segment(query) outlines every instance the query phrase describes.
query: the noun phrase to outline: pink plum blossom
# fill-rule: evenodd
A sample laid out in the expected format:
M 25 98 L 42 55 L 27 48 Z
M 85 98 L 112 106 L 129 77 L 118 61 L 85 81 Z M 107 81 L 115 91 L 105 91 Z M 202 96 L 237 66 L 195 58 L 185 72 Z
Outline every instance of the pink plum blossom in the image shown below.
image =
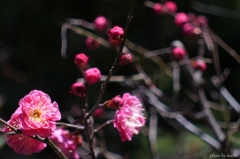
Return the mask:
M 6 141 L 6 142 L 10 147 L 14 149 L 15 152 L 21 154 L 30 155 L 33 153 L 37 153 L 43 150 L 46 146 L 46 144 L 42 142 L 32 138 L 23 134 L 16 134 L 14 135 L 5 135 Z M 21 122 L 20 116 L 21 112 L 21 107 L 18 107 L 18 108 L 15 112 L 11 117 L 11 118 L 8 122 L 8 123 L 18 129 Z M 3 132 L 7 133 L 8 132 L 13 132 L 13 130 L 7 126 L 6 125 L 3 129 Z
M 20 115 L 21 120 L 20 127 L 21 130 L 23 134 L 31 136 L 35 135 L 39 135 L 41 137 L 45 138 L 51 136 L 56 127 L 56 123 L 54 123 L 58 120 L 60 120 L 61 116 L 58 106 L 59 105 L 55 102 L 52 103 L 50 97 L 45 93 L 41 91 L 37 90 L 33 90 L 19 101 L 19 105 L 22 111 Z
M 131 141 L 134 134 L 138 134 L 140 130 L 140 128 L 144 126 L 145 124 L 145 117 L 144 117 L 142 105 L 136 96 L 133 96 L 128 93 L 125 93 L 123 96 L 123 104 L 119 111 L 118 109 L 115 115 L 114 122 L 114 126 L 119 132 L 122 142 L 127 141 Z
M 70 138 L 70 134 L 68 130 L 60 129 L 61 128 L 57 129 L 56 129 L 53 134 L 50 138 L 56 145 L 59 149 L 60 148 L 63 153 L 71 159 L 79 159 L 80 157 L 77 152 L 76 149 L 76 143 Z

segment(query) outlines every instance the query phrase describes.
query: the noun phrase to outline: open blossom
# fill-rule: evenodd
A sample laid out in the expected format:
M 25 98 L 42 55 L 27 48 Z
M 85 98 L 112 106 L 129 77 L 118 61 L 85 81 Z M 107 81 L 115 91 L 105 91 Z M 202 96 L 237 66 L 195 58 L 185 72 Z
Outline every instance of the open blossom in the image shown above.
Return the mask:
M 145 118 L 143 112 L 142 104 L 141 103 L 136 96 L 133 96 L 128 93 L 125 93 L 123 96 L 123 104 L 119 111 L 117 110 L 115 115 L 114 122 L 114 126 L 119 132 L 122 142 L 127 141 L 131 141 L 134 134 L 138 134 L 140 130 L 140 128 L 144 126 L 145 124 Z
M 46 144 L 42 142 L 25 135 L 21 134 L 16 134 L 14 135 L 5 135 L 6 141 L 6 142 L 10 147 L 14 149 L 15 152 L 21 154 L 30 155 L 33 153 L 37 153 L 43 150 L 46 146 Z M 8 123 L 18 129 L 21 122 L 20 116 L 21 112 L 21 107 L 19 107 L 12 116 Z M 3 129 L 3 132 L 7 133 L 8 132 L 12 132 L 13 130 L 7 126 L 6 125 Z
M 60 148 L 63 153 L 71 159 L 79 159 L 80 157 L 76 151 L 76 142 L 75 142 L 70 138 L 70 134 L 68 130 L 60 129 L 61 128 L 57 129 L 56 129 L 53 134 L 50 138 L 56 145 L 59 149 Z
M 48 95 L 41 91 L 37 90 L 33 90 L 19 101 L 19 105 L 21 109 L 20 119 L 21 118 L 20 128 L 23 133 L 23 134 L 31 136 L 35 135 L 39 135 L 41 137 L 45 138 L 51 136 L 56 127 L 56 123 L 54 123 L 58 120 L 60 120 L 61 116 L 58 106 L 59 105 L 55 102 L 52 103 L 50 98 Z

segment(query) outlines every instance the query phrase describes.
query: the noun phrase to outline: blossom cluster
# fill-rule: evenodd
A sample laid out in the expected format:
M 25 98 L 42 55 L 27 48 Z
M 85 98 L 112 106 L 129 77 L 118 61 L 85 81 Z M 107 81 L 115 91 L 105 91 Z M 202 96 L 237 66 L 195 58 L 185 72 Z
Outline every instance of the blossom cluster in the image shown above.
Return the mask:
M 53 135 L 56 128 L 56 121 L 61 120 L 61 115 L 57 103 L 55 102 L 52 103 L 50 97 L 45 93 L 41 91 L 37 90 L 33 90 L 27 95 L 19 101 L 19 106 L 13 114 L 8 122 L 11 125 L 22 132 L 22 134 L 6 135 L 7 144 L 15 150 L 15 152 L 24 154 L 29 155 L 38 152 L 42 150 L 46 147 L 46 144 L 31 137 L 38 136 L 42 138 L 47 138 Z M 3 130 L 4 133 L 14 132 L 11 127 L 5 126 Z
M 114 126 L 119 132 L 122 142 L 127 141 L 127 140 L 130 141 L 132 140 L 134 134 L 138 134 L 140 130 L 140 128 L 144 126 L 146 121 L 145 122 L 145 117 L 143 113 L 143 108 L 141 103 L 137 97 L 135 96 L 133 96 L 128 93 L 124 93 L 122 98 L 119 97 L 121 96 L 116 96 L 116 97 L 112 99 L 112 103 L 111 100 L 109 106 L 113 108 L 119 107 L 118 108 L 117 112 L 116 110 L 114 121 L 113 120 Z

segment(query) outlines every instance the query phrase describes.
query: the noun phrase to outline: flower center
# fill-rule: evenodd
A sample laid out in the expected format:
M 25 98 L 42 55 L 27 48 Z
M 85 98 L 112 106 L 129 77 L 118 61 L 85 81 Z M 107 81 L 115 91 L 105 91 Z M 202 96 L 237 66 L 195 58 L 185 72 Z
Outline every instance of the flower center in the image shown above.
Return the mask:
M 36 109 L 34 110 L 30 113 L 30 116 L 35 119 L 39 119 L 41 114 L 41 111 L 37 109 Z

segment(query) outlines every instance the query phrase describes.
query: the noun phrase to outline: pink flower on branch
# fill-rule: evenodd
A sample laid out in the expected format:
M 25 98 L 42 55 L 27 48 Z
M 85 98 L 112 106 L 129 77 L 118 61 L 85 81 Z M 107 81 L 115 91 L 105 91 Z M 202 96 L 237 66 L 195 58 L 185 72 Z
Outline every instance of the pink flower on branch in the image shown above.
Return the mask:
M 84 83 L 80 82 L 76 82 L 72 84 L 71 88 L 70 93 L 76 96 L 83 97 L 87 96 L 86 95 L 86 87 Z
M 13 148 L 16 153 L 27 155 L 31 155 L 33 153 L 37 153 L 43 150 L 46 146 L 46 144 L 42 142 L 30 137 L 23 134 L 16 134 L 14 135 L 5 135 L 6 141 L 7 144 L 12 148 Z M 21 112 L 21 108 L 19 107 L 12 116 L 8 123 L 18 129 L 21 122 L 20 116 Z M 6 125 L 3 129 L 3 132 L 8 133 L 6 132 L 11 132 L 15 131 L 13 130 L 7 126 Z
M 63 153 L 71 159 L 79 159 L 80 157 L 77 152 L 76 149 L 76 143 L 70 138 L 70 134 L 68 130 L 60 129 L 56 129 L 53 134 L 50 138 L 56 145 L 59 149 L 60 148 Z
M 23 134 L 31 136 L 35 135 L 39 135 L 41 137 L 45 138 L 51 136 L 56 127 L 56 121 L 61 119 L 61 115 L 58 106 L 59 105 L 55 102 L 52 103 L 50 98 L 48 95 L 41 91 L 37 90 L 33 90 L 27 95 L 19 101 L 19 105 L 21 109 L 20 120 L 21 118 L 20 128 L 23 133 Z
M 119 111 L 118 109 L 116 112 L 114 122 L 113 120 L 114 126 L 119 132 L 122 142 L 127 141 L 131 141 L 134 134 L 138 134 L 140 130 L 140 128 L 144 126 L 145 124 L 145 118 L 143 112 L 143 108 L 141 103 L 136 96 L 133 96 L 128 93 L 125 93 L 123 96 L 123 104 Z
M 110 30 L 108 31 L 109 39 L 112 44 L 115 45 L 119 44 L 123 42 L 124 31 L 122 27 L 116 26 L 115 26 Z
M 91 68 L 85 71 L 85 79 L 87 83 L 92 84 L 96 84 L 101 78 L 101 73 L 99 69 L 95 67 L 93 68 Z
M 78 69 L 82 69 L 86 67 L 85 66 L 88 64 L 88 58 L 89 60 L 88 56 L 87 56 L 83 53 L 79 53 L 78 55 L 77 53 L 74 60 L 75 64 L 80 68 Z

